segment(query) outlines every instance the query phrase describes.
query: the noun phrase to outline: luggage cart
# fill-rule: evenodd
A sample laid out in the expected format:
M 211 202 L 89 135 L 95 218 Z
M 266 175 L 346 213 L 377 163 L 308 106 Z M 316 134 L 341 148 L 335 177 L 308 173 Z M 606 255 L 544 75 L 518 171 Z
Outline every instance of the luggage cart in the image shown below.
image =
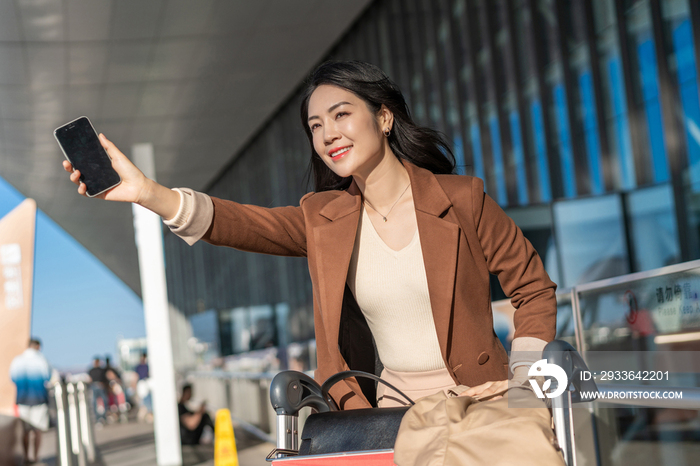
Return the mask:
M 377 438 L 368 438 L 356 429 L 341 430 L 345 438 L 339 442 L 330 442 L 334 445 L 312 445 L 315 431 L 332 422 L 347 423 L 351 416 L 375 423 L 378 419 L 372 415 L 380 410 L 375 408 L 349 411 L 339 411 L 335 403 L 328 393 L 331 385 L 358 372 L 350 371 L 333 376 L 321 387 L 310 377 L 297 371 L 284 371 L 275 376 L 270 386 L 270 400 L 277 414 L 277 445 L 267 458 L 275 466 L 316 466 L 323 465 L 344 466 L 348 465 L 379 466 L 394 466 L 393 447 L 401 417 L 409 408 L 382 408 L 382 419 L 386 419 L 386 427 Z M 598 392 L 594 380 L 583 381 L 580 374 L 588 369 L 582 358 L 570 344 L 560 340 L 556 340 L 547 344 L 543 352 L 543 359 L 562 368 L 567 375 L 568 387 L 564 394 L 555 398 L 546 398 L 546 403 L 551 405 L 555 434 L 567 466 L 576 466 L 572 403 L 592 401 L 592 397 L 584 400 L 580 393 Z M 298 413 L 302 407 L 312 407 L 318 412 L 310 415 L 309 419 L 315 418 L 313 423 L 307 422 L 299 443 L 298 426 Z M 557 390 L 557 379 L 552 377 L 549 392 Z M 370 373 L 369 378 L 379 379 Z M 309 428 L 312 423 L 316 427 Z

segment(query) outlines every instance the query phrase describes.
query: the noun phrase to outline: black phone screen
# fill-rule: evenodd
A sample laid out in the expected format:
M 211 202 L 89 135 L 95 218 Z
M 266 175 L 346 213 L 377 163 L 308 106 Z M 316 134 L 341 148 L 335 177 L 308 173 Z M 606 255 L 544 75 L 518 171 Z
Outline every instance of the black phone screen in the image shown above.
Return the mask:
M 102 146 L 95 131 L 87 117 L 82 117 L 55 130 L 55 136 L 66 156 L 76 170 L 81 171 L 81 181 L 86 184 L 88 195 L 93 196 L 101 193 L 119 184 L 121 180 L 118 174 L 112 167 L 111 160 Z

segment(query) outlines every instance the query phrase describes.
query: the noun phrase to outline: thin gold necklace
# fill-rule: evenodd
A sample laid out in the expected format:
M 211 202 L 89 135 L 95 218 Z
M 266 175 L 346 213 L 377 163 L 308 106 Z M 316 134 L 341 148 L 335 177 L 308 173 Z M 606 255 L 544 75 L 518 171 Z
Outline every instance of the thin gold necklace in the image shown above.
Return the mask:
M 408 186 L 407 186 L 391 207 L 385 216 L 384 214 L 383 214 L 379 212 L 376 208 L 371 205 L 368 200 L 364 199 L 364 203 L 371 208 L 382 217 L 384 222 L 387 222 L 387 218 L 395 206 L 405 193 L 408 189 L 410 187 L 411 183 L 409 182 Z

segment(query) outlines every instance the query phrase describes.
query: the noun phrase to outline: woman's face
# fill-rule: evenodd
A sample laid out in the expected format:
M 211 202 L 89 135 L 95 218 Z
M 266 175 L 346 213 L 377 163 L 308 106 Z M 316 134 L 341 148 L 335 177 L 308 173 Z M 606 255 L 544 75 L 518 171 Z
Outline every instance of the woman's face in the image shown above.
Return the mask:
M 309 100 L 308 115 L 308 124 L 312 134 L 314 149 L 329 168 L 341 177 L 358 176 L 365 178 L 381 161 L 388 147 L 382 131 L 385 127 L 391 128 L 391 113 L 383 107 L 378 116 L 372 113 L 363 100 L 351 92 L 333 85 L 320 85 L 312 94 Z

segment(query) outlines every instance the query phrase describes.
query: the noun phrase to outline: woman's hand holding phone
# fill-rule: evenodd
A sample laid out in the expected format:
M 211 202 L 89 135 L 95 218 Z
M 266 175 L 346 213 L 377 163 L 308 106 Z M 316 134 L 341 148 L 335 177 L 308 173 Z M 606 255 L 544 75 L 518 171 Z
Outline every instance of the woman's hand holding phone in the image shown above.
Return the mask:
M 121 184 L 103 193 L 96 196 L 101 199 L 126 202 L 138 202 L 147 179 L 139 169 L 123 154 L 119 151 L 115 145 L 100 133 L 99 138 L 102 145 L 112 160 L 112 166 L 122 179 Z M 72 164 L 66 160 L 63 164 L 65 170 L 71 173 L 70 180 L 78 186 L 78 193 L 87 197 L 87 189 L 86 184 L 80 181 L 81 174 L 79 170 L 74 170 Z
M 173 218 L 177 213 L 180 201 L 179 194 L 149 179 L 110 141 L 101 133 L 98 138 L 112 161 L 112 166 L 123 180 L 119 185 L 95 197 L 106 200 L 136 203 L 145 207 L 166 219 Z M 80 170 L 74 170 L 70 162 L 66 160 L 62 162 L 64 169 L 70 173 L 70 180 L 78 186 L 78 193 L 87 197 L 87 186 L 80 181 Z

